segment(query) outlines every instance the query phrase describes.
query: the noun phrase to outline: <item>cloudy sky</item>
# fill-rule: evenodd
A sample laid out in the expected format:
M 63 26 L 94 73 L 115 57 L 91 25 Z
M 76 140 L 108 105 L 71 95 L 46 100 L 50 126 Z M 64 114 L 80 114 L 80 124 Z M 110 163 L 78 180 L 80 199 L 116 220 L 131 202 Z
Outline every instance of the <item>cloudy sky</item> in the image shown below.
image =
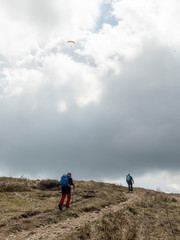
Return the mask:
M 0 176 L 7 176 L 37 178 L 59 178 L 63 173 L 71 171 L 75 179 L 108 181 L 125 184 L 125 174 L 131 173 L 137 186 L 174 192 L 180 192 L 180 113 L 179 109 L 180 95 L 180 0 L 174 0 L 38 0 L 0 0 L 0 140 Z M 68 40 L 73 40 L 76 44 L 68 44 Z

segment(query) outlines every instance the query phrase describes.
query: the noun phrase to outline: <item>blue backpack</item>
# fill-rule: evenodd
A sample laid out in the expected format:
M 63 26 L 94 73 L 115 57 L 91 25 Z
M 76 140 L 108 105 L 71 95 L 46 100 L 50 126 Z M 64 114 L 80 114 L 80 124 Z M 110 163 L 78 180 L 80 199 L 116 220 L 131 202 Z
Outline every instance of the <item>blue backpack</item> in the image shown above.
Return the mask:
M 131 181 L 131 176 L 129 175 L 126 176 L 126 181 L 129 182 Z
M 60 184 L 62 187 L 68 186 L 69 182 L 69 175 L 65 174 L 61 177 Z

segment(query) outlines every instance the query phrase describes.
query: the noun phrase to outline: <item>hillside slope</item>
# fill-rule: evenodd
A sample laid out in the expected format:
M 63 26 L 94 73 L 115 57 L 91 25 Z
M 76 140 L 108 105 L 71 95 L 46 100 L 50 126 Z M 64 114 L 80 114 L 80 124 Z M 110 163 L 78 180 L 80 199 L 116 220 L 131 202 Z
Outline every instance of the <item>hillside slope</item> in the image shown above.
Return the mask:
M 128 193 L 126 188 L 112 184 L 92 182 L 75 181 L 76 189 L 70 209 L 60 212 L 57 206 L 61 195 L 58 181 L 54 180 L 38 180 L 34 181 L 26 179 L 4 178 L 0 178 L 0 239 L 15 239 L 19 240 L 24 239 L 28 240 L 43 239 L 47 240 L 50 239 L 65 240 L 91 239 L 96 240 L 105 239 L 109 240 L 132 239 L 180 239 L 180 195 L 176 194 L 168 194 L 142 189 L 135 189 L 134 193 Z

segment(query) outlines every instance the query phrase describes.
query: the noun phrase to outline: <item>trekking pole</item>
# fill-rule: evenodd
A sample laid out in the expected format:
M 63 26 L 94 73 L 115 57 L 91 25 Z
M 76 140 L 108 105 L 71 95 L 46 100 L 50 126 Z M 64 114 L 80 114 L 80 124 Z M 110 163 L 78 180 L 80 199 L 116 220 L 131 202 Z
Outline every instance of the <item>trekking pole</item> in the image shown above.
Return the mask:
M 72 189 L 72 202 L 71 202 L 73 206 L 74 194 L 74 189 Z

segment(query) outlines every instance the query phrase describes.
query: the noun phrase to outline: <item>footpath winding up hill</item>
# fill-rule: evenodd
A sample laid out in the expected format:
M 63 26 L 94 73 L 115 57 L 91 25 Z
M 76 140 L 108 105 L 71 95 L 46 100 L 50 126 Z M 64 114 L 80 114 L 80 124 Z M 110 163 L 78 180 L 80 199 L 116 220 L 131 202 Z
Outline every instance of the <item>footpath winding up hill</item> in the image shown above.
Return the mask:
M 106 183 L 75 181 L 76 189 L 70 209 L 60 212 L 57 206 L 61 195 L 58 181 L 54 180 L 38 180 L 34 181 L 26 179 L 4 178 L 0 178 L 0 239 L 5 240 L 41 240 L 79 240 L 77 239 L 106 240 L 161 239 L 176 239 L 180 239 L 180 194 L 167 194 L 160 192 L 136 188 L 134 193 L 128 193 L 126 188 L 124 187 Z

